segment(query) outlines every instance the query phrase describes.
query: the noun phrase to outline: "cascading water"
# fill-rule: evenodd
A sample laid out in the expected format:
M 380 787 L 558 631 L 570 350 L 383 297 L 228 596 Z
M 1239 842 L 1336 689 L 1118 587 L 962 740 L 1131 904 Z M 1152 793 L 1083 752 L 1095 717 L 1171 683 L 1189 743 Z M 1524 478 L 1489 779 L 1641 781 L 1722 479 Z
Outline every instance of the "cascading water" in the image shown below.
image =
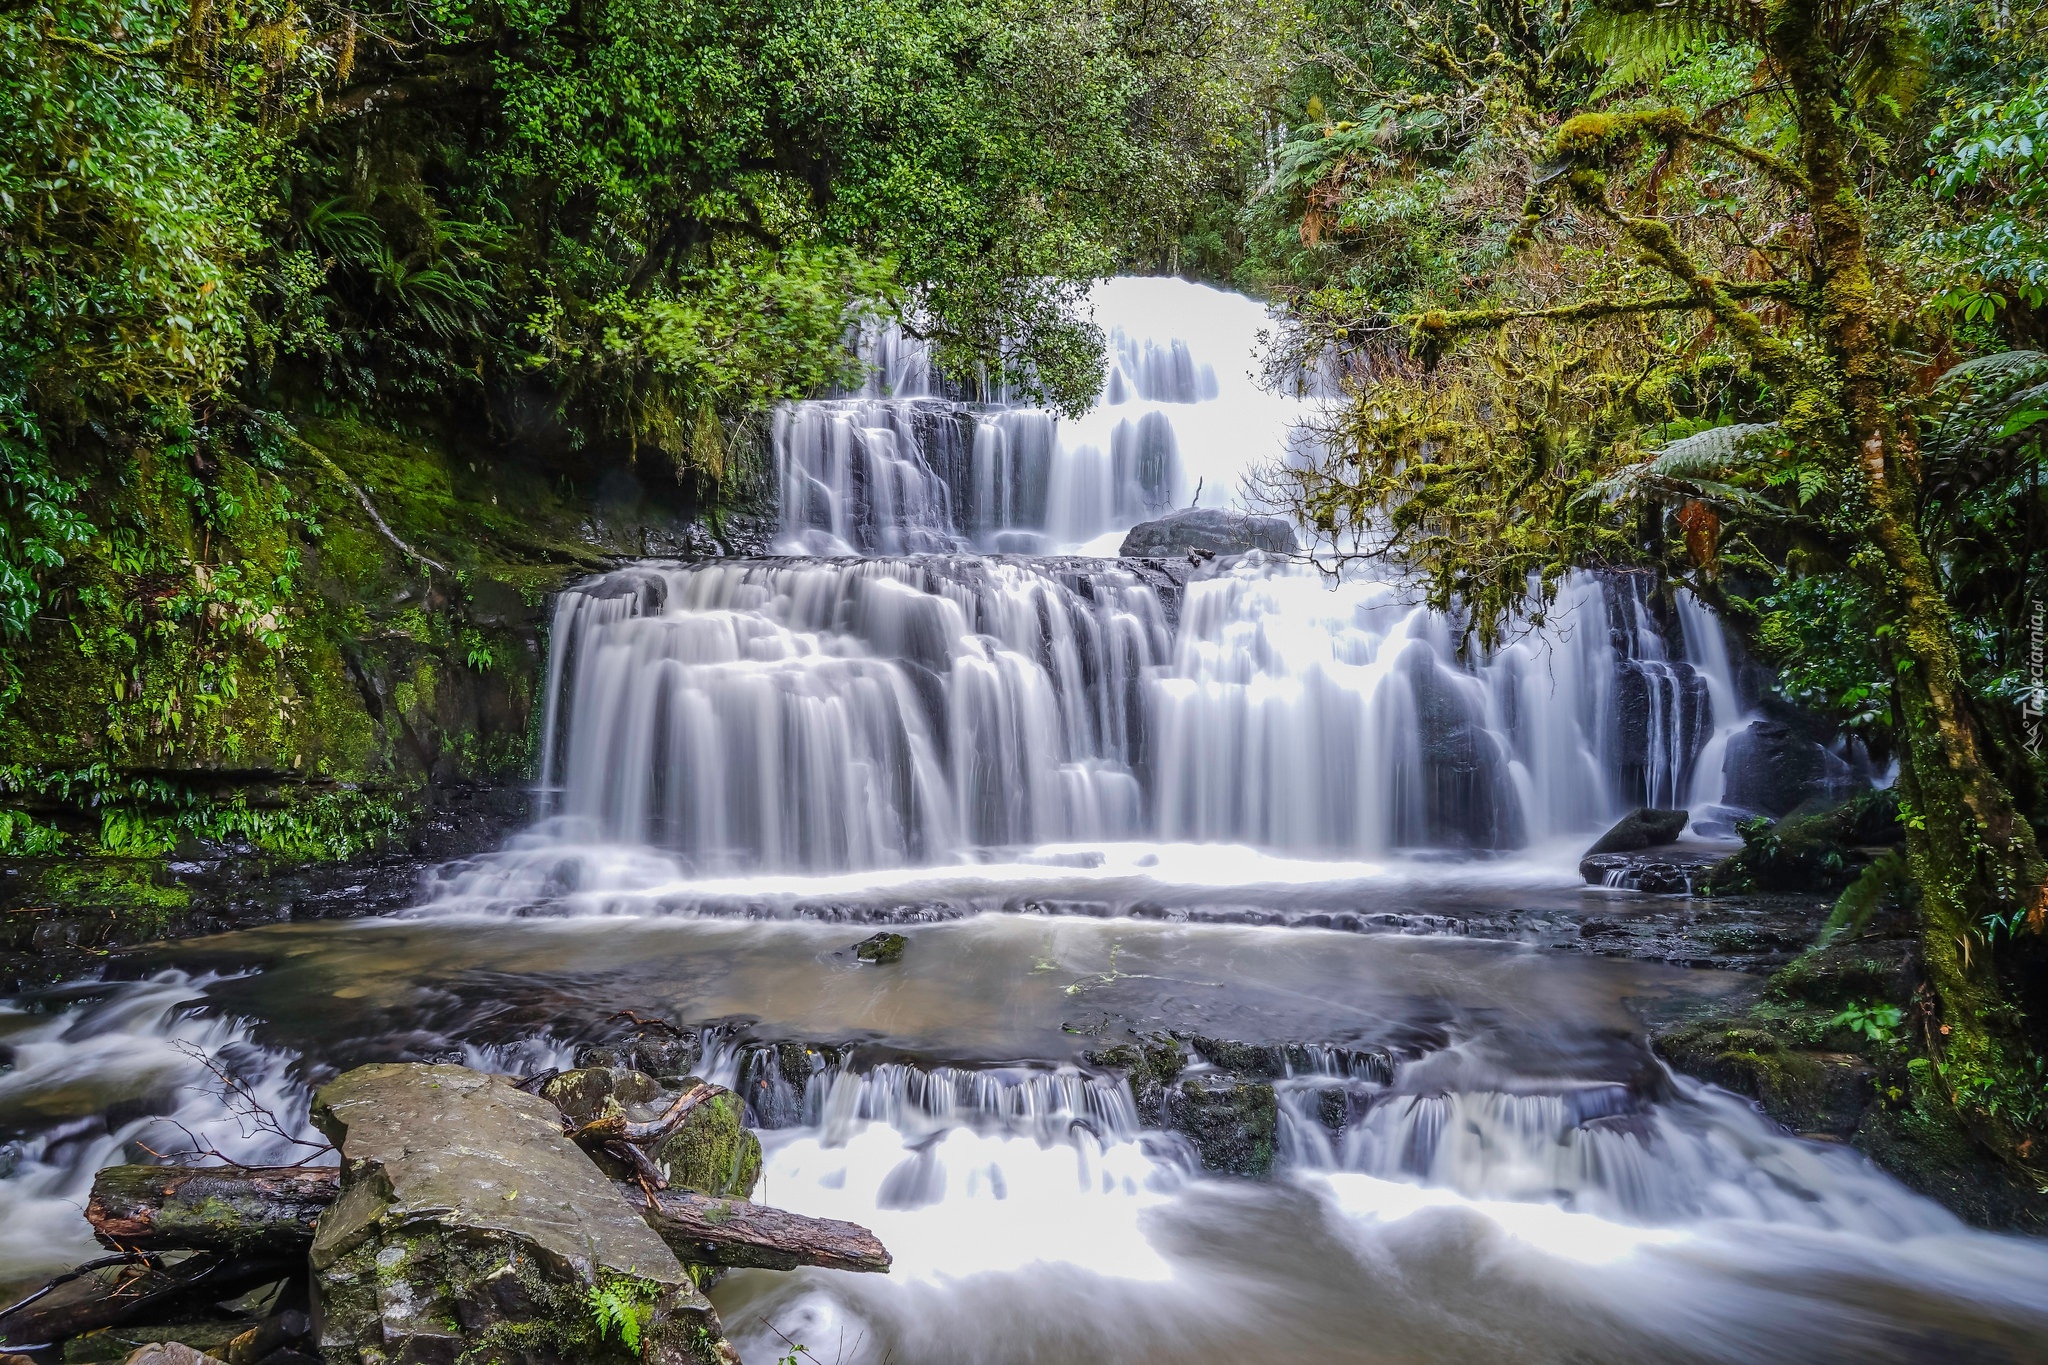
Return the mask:
M 950 397 L 921 343 L 879 326 L 861 339 L 871 378 L 859 395 L 786 406 L 774 429 L 787 549 L 880 557 L 639 566 L 565 592 L 556 611 L 542 774 L 564 837 L 667 848 L 698 872 L 827 872 L 935 864 L 1056 842 L 1244 843 L 1299 856 L 1358 860 L 1404 849 L 1513 850 L 1582 836 L 1635 805 L 1679 806 L 1709 787 L 1736 712 L 1712 617 L 1690 604 L 1667 630 L 1640 575 L 1572 579 L 1535 631 L 1482 658 L 1461 657 L 1457 622 L 1415 605 L 1400 584 L 1259 557 L 1217 567 L 977 556 L 968 550 L 1111 548 L 1124 529 L 1197 496 L 1228 503 L 1252 470 L 1286 454 L 1307 400 L 1266 391 L 1252 380 L 1263 310 L 1246 300 L 1173 280 L 1112 280 L 1094 298 L 1108 341 L 1102 402 L 1073 422 L 1012 404 Z

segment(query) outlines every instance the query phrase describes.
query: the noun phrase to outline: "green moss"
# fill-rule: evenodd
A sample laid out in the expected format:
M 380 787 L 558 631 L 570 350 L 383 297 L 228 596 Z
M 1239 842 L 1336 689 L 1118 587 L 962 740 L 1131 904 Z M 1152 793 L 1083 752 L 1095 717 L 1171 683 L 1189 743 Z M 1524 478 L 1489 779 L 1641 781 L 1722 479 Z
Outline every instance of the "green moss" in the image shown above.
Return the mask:
M 761 1172 L 762 1154 L 759 1138 L 744 1125 L 744 1108 L 739 1096 L 726 1091 L 698 1104 L 678 1129 L 655 1146 L 654 1159 L 666 1167 L 670 1183 L 716 1197 L 750 1198 Z

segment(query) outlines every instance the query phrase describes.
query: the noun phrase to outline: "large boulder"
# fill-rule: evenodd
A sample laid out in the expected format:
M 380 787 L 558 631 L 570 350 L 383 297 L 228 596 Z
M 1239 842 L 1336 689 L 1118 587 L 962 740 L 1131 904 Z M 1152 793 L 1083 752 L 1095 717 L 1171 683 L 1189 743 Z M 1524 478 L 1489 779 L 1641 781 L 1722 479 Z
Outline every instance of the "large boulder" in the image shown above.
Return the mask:
M 1688 811 L 1681 809 L 1663 810 L 1645 807 L 1632 812 L 1611 828 L 1584 853 L 1588 857 L 1604 854 L 1631 852 L 1672 843 L 1677 839 L 1688 821 Z
M 310 1256 L 317 1342 L 327 1365 L 451 1365 L 458 1359 L 519 1359 L 527 1365 L 625 1365 L 635 1360 L 680 1364 L 733 1360 L 714 1313 L 674 1255 L 595 1166 L 561 1131 L 561 1114 L 548 1100 L 522 1092 L 505 1079 L 450 1065 L 382 1064 L 355 1069 L 320 1090 L 313 1103 L 313 1120 L 341 1150 L 341 1196 L 319 1219 Z
M 1198 551 L 1218 555 L 1240 554 L 1255 549 L 1277 554 L 1293 554 L 1299 549 L 1292 527 L 1282 518 L 1257 516 L 1219 508 L 1187 508 L 1132 527 L 1119 548 L 1122 556 L 1159 558 L 1172 557 Z
M 1723 765 L 1725 804 L 1774 816 L 1783 816 L 1812 800 L 1842 801 L 1864 785 L 1845 761 L 1782 721 L 1759 719 L 1729 739 Z

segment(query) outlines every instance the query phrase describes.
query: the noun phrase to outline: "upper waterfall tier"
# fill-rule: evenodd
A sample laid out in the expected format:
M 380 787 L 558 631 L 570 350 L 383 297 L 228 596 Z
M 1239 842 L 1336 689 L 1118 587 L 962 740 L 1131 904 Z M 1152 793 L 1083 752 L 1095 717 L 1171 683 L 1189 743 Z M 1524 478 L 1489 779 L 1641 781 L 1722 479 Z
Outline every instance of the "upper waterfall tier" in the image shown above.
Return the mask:
M 1475 662 L 1457 657 L 1454 624 L 1385 581 L 1327 582 L 1312 569 L 1249 558 L 1182 583 L 1138 562 L 937 555 L 894 559 L 792 559 L 644 565 L 602 576 L 564 594 L 556 611 L 543 777 L 572 836 L 667 847 L 704 872 L 853 870 L 932 863 L 1046 843 L 1142 840 L 1252 844 L 1292 854 L 1355 859 L 1401 848 L 1507 849 L 1590 830 L 1632 806 L 1680 800 L 1713 727 L 1708 687 L 1692 664 L 1671 657 L 1636 577 L 1574 579 L 1550 614 L 1553 624 Z
M 1123 530 L 1177 507 L 1233 505 L 1247 473 L 1283 455 L 1301 417 L 1300 401 L 1255 382 L 1261 331 L 1272 326 L 1267 309 L 1245 297 L 1174 279 L 1120 278 L 1102 282 L 1090 294 L 1094 316 L 1107 341 L 1102 395 L 1089 413 L 1067 421 L 994 395 L 987 401 L 965 402 L 935 374 L 925 345 L 894 328 L 874 328 L 859 339 L 869 378 L 859 395 L 788 405 L 777 414 L 773 435 L 785 548 L 793 553 L 887 555 L 960 551 L 1113 553 Z

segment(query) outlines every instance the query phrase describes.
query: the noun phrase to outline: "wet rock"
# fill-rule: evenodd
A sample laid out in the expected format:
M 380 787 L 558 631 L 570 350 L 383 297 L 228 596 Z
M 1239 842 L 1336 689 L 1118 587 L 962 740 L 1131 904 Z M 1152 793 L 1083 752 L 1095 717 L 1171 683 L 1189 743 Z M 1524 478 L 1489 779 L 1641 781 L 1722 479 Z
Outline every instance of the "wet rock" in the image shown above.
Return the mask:
M 622 1110 L 628 1105 L 652 1103 L 660 1094 L 661 1088 L 652 1077 L 638 1071 L 599 1066 L 588 1066 L 560 1074 L 540 1087 L 541 1096 L 555 1105 L 568 1118 L 580 1125 Z
M 1656 799 L 1661 791 L 1687 791 L 1696 759 L 1710 737 L 1711 704 L 1705 681 L 1688 662 L 1629 659 L 1617 665 L 1611 709 L 1616 728 L 1614 757 L 1619 766 L 1623 793 L 1639 799 Z M 1674 756 L 1678 759 L 1678 771 L 1669 772 Z
M 1197 1054 L 1213 1065 L 1242 1078 L 1269 1079 L 1296 1076 L 1329 1075 L 1386 1082 L 1392 1079 L 1392 1056 L 1382 1049 L 1341 1047 L 1321 1044 L 1254 1044 L 1196 1036 L 1189 1041 Z
M 1411 643 L 1397 664 L 1411 687 L 1422 768 L 1422 828 L 1396 828 L 1394 842 L 1408 847 L 1503 849 L 1520 847 L 1525 841 L 1520 802 L 1515 796 L 1506 753 L 1488 728 L 1474 679 L 1445 667 L 1425 644 Z
M 1725 804 L 1775 816 L 1785 816 L 1803 804 L 1815 800 L 1838 802 L 1854 794 L 1862 785 L 1848 763 L 1784 722 L 1766 719 L 1757 721 L 1729 738 L 1723 766 Z
M 1681 809 L 1665 810 L 1645 807 L 1632 812 L 1619 821 L 1586 850 L 1586 856 L 1635 851 L 1673 843 L 1684 829 L 1688 819 L 1688 811 Z
M 1256 549 L 1276 554 L 1293 554 L 1299 549 L 1292 527 L 1282 518 L 1251 515 L 1219 508 L 1193 508 L 1177 510 L 1157 519 L 1137 524 L 1127 533 L 1119 552 L 1126 557 L 1168 558 L 1195 551 L 1218 555 L 1240 554 Z
M 1131 1088 L 1135 1105 L 1140 1121 L 1150 1127 L 1164 1126 L 1165 1088 L 1175 1082 L 1187 1062 L 1180 1040 L 1166 1034 L 1154 1034 L 1129 1043 L 1121 1043 L 1086 1054 L 1085 1060 L 1106 1069 L 1122 1072 Z
M 719 1092 L 696 1106 L 675 1131 L 657 1142 L 649 1155 L 664 1169 L 670 1184 L 720 1198 L 749 1199 L 761 1175 L 762 1149 L 758 1137 L 744 1125 L 744 1103 L 736 1093 Z
M 225 1365 L 218 1358 L 178 1342 L 172 1341 L 147 1346 L 126 1356 L 125 1365 Z
M 342 1195 L 320 1218 L 310 1256 L 318 1350 L 329 1365 L 514 1357 L 532 1365 L 625 1365 L 634 1358 L 674 1365 L 727 1359 L 716 1317 L 679 1262 L 585 1155 L 561 1134 L 559 1112 L 548 1100 L 519 1091 L 504 1079 L 449 1065 L 380 1064 L 349 1071 L 315 1095 L 313 1120 L 342 1151 Z M 590 1307 L 594 1295 L 638 1321 L 639 1351 L 631 1351 Z
M 875 964 L 892 964 L 901 960 L 908 941 L 905 936 L 891 932 L 880 932 L 855 945 L 854 952 L 859 961 Z
M 703 1045 L 698 1030 L 677 1028 L 657 1019 L 638 1023 L 632 1032 L 613 1040 L 580 1048 L 575 1056 L 579 1067 L 604 1067 L 638 1071 L 672 1087 L 695 1071 L 702 1057 Z
M 1657 894 L 1688 894 L 1706 886 L 1710 871 L 1725 858 L 1724 847 L 1662 848 L 1647 851 L 1591 854 L 1580 861 L 1580 872 L 1587 884 Z
M 773 1129 L 798 1126 L 804 1122 L 807 1092 L 813 1078 L 838 1067 L 843 1057 L 840 1049 L 828 1045 L 785 1042 L 750 1048 L 743 1057 L 739 1069 L 739 1092 L 744 1098 L 756 1126 Z
M 1278 1123 L 1276 1098 L 1271 1084 L 1243 1081 L 1213 1073 L 1185 1077 L 1165 1092 L 1164 1103 L 1165 1124 L 1191 1138 L 1205 1170 L 1258 1178 L 1271 1171 Z
M 1770 1115 L 1796 1132 L 1846 1138 L 1854 1133 L 1876 1093 L 1876 1068 L 1853 1054 L 1790 1048 L 1770 1032 L 1711 1022 L 1657 1037 L 1655 1048 L 1676 1068 L 1759 1101 Z

